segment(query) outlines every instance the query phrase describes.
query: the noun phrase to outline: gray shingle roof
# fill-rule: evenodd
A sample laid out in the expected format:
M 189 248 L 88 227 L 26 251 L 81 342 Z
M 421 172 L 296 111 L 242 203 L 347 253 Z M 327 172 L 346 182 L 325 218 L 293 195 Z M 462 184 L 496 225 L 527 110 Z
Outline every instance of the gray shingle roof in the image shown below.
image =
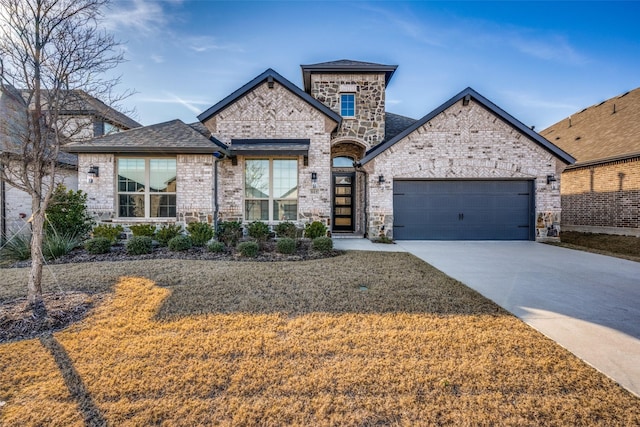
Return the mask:
M 333 73 L 385 73 L 385 83 L 387 86 L 391 78 L 397 68 L 397 65 L 388 65 L 366 62 L 345 59 L 314 64 L 301 65 L 303 77 L 303 83 L 305 92 L 310 92 L 310 78 L 311 74 L 316 73 L 328 72 Z
M 531 129 L 489 100 L 471 88 L 468 87 L 456 95 L 422 118 L 416 121 L 407 128 L 392 138 L 374 147 L 367 152 L 361 161 L 363 165 L 372 160 L 384 151 L 410 134 L 459 101 L 467 98 L 472 99 L 497 116 L 555 156 L 567 164 L 573 164 L 576 160 L 570 155 Z
M 130 153 L 134 152 L 151 153 L 196 153 L 209 154 L 220 150 L 220 146 L 208 138 L 199 130 L 177 119 L 171 121 L 133 129 L 100 137 L 84 142 L 71 143 L 64 146 L 65 151 L 73 153 Z
M 385 112 L 385 138 L 383 142 L 385 142 L 391 139 L 406 129 L 418 120 L 411 118 L 405 116 L 399 115 L 393 113 Z

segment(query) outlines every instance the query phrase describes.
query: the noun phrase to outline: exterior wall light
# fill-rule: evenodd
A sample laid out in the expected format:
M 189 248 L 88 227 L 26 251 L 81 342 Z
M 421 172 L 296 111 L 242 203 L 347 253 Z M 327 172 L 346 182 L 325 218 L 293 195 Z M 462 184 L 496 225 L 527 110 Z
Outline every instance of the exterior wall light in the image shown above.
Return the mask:
M 95 178 L 99 177 L 99 167 L 97 166 L 90 166 L 89 170 L 87 173 L 87 183 L 93 183 Z
M 556 178 L 555 175 L 547 175 L 546 180 L 547 178 L 547 184 L 550 184 L 556 182 Z
M 312 172 L 311 174 L 312 188 L 317 188 L 317 174 L 316 172 Z
M 385 181 L 385 179 L 383 175 L 379 175 L 378 178 L 378 182 L 379 184 L 383 184 Z

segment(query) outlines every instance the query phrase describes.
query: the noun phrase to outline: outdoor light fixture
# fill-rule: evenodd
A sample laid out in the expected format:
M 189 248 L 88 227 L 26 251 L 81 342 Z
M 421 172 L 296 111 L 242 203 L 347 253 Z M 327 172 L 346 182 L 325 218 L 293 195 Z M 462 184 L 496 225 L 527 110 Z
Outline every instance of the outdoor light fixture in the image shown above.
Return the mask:
M 312 188 L 317 188 L 317 174 L 316 172 L 312 172 L 311 174 Z
M 552 184 L 550 183 L 556 182 L 556 180 L 555 175 L 547 175 L 546 180 L 547 178 L 547 184 Z
M 378 183 L 381 184 L 385 182 L 385 179 L 383 175 L 379 175 L 378 179 Z
M 90 166 L 89 170 L 87 173 L 87 182 L 89 183 L 93 183 L 94 179 L 98 177 L 99 177 L 99 167 L 97 166 Z

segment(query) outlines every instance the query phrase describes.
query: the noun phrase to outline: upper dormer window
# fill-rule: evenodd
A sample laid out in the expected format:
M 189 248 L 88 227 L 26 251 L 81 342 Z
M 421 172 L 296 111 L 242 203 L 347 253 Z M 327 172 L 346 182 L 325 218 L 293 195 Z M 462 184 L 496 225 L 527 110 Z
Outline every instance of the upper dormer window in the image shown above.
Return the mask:
M 340 113 L 342 117 L 355 117 L 355 94 L 352 93 L 340 94 Z

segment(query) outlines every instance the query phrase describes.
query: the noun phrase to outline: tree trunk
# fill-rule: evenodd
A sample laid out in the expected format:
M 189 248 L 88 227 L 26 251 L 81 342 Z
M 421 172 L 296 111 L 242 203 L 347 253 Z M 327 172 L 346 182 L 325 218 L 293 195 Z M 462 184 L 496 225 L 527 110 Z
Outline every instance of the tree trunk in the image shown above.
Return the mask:
M 42 280 L 43 258 L 42 251 L 44 222 L 45 218 L 38 205 L 33 211 L 31 246 L 31 267 L 27 287 L 28 291 L 27 295 L 28 303 L 32 310 L 35 317 L 40 318 L 46 317 L 46 308 L 43 301 L 42 292 Z

